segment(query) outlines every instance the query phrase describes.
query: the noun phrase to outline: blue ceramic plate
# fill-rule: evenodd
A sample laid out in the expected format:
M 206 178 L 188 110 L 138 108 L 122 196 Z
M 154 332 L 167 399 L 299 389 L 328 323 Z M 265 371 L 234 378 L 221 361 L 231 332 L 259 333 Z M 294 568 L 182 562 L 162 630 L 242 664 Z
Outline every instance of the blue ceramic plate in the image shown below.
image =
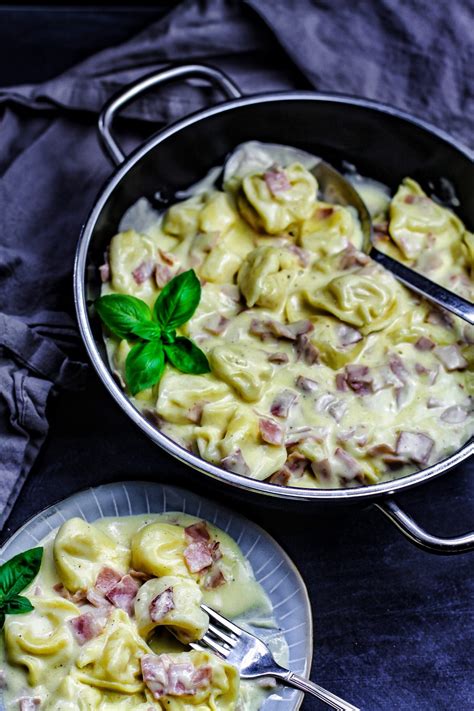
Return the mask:
M 311 667 L 312 651 L 312 620 L 310 604 L 305 584 L 293 562 L 271 536 L 258 526 L 245 518 L 209 500 L 182 489 L 145 482 L 125 482 L 105 485 L 84 490 L 41 512 L 32 518 L 11 537 L 0 551 L 0 562 L 4 562 L 18 553 L 37 544 L 53 530 L 72 517 L 79 516 L 90 522 L 109 516 L 120 516 L 177 511 L 200 517 L 214 524 L 229 534 L 238 544 L 253 568 L 255 576 L 271 600 L 277 625 L 282 630 L 289 648 L 289 668 L 307 678 Z M 299 708 L 303 695 L 298 690 L 278 686 L 261 707 L 266 711 L 293 711 Z M 4 710 L 3 702 L 0 701 L 0 711 Z

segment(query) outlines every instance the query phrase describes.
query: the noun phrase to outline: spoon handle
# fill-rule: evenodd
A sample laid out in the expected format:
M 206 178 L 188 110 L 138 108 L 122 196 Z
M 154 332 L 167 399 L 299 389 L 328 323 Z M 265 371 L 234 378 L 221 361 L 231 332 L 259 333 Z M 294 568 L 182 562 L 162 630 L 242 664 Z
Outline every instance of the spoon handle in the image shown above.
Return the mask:
M 370 254 L 371 258 L 395 275 L 398 279 L 408 287 L 427 299 L 448 310 L 472 325 L 474 325 L 474 304 L 441 286 L 389 256 L 372 247 Z

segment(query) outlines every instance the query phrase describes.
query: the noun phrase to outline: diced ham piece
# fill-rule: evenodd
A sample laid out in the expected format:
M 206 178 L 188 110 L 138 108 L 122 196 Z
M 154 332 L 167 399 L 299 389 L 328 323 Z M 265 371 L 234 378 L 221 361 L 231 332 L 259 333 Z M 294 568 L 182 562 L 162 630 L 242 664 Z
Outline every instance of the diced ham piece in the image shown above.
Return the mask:
M 435 343 L 430 338 L 423 336 L 422 336 L 416 341 L 415 345 L 415 348 L 421 351 L 427 351 L 431 350 L 435 347 Z
M 271 170 L 264 173 L 264 179 L 267 186 L 270 191 L 273 195 L 278 196 L 279 193 L 287 191 L 291 189 L 291 185 L 286 174 L 283 170 Z
M 336 388 L 338 391 L 342 392 L 347 391 L 349 390 L 349 386 L 346 377 L 345 373 L 338 373 L 335 378 Z
M 396 377 L 404 384 L 407 380 L 408 372 L 402 360 L 398 354 L 391 354 L 389 361 L 390 368 Z
M 356 329 L 346 325 L 342 325 L 337 328 L 337 334 L 341 346 L 346 347 L 354 344 L 361 341 L 363 337 L 361 333 Z
M 259 336 L 262 341 L 272 337 L 279 338 L 284 338 L 290 340 L 295 340 L 300 336 L 310 332 L 315 328 L 310 320 L 302 320 L 286 325 L 274 320 L 268 320 L 264 321 L 257 319 L 252 319 L 249 330 L 251 334 Z
M 312 365 L 315 363 L 319 362 L 319 351 L 306 335 L 302 335 L 297 338 L 296 349 L 297 359 L 302 360 L 308 365 Z
M 80 615 L 69 620 L 69 623 L 72 629 L 74 635 L 79 645 L 82 645 L 94 638 L 102 631 L 105 622 L 90 612 L 85 613 Z
M 459 406 L 453 406 L 446 409 L 442 414 L 440 419 L 445 422 L 449 424 L 459 424 L 463 422 L 467 419 L 468 413 L 465 409 Z
M 289 429 L 285 437 L 285 446 L 289 447 L 305 440 L 314 440 L 320 442 L 324 441 L 328 434 L 328 429 L 323 427 L 302 426 L 302 427 L 289 428 Z
M 225 470 L 244 476 L 250 476 L 250 469 L 245 461 L 240 448 L 237 448 L 235 451 L 225 457 L 221 461 L 221 465 Z
M 344 467 L 344 471 L 343 478 L 346 480 L 350 480 L 355 478 L 360 472 L 360 467 L 358 462 L 350 455 L 343 449 L 338 447 L 335 451 L 335 456 L 341 463 Z
M 175 608 L 173 590 L 170 586 L 152 600 L 149 606 L 150 617 L 153 622 L 159 622 L 165 618 L 167 614 Z
M 468 367 L 468 363 L 462 354 L 458 345 L 443 346 L 437 346 L 434 351 L 437 357 L 445 367 L 447 371 L 462 370 Z
M 86 591 L 82 590 L 77 591 L 73 594 L 68 591 L 62 583 L 58 583 L 53 586 L 53 590 L 65 599 L 79 605 L 86 602 L 87 597 Z
M 316 381 L 311 379 L 304 376 L 298 376 L 295 383 L 298 388 L 304 392 L 313 392 L 319 389 L 319 385 Z
M 355 266 L 364 266 L 368 264 L 370 260 L 368 256 L 364 253 L 360 252 L 350 243 L 346 249 L 342 252 L 339 264 L 339 269 L 345 270 L 351 268 Z
M 124 610 L 127 614 L 132 615 L 133 609 L 133 604 L 139 588 L 138 584 L 131 576 L 127 574 L 111 588 L 110 588 L 106 594 L 106 598 L 116 607 Z
M 168 695 L 173 696 L 194 695 L 198 689 L 209 686 L 212 678 L 212 669 L 206 665 L 196 668 L 191 662 L 179 663 L 174 663 L 168 655 L 164 654 L 159 655 L 145 654 L 140 659 L 143 680 L 155 699 Z
M 396 454 L 408 461 L 412 461 L 418 464 L 423 465 L 427 463 L 434 445 L 432 438 L 422 433 L 402 431 L 398 437 L 396 447 Z
M 387 454 L 394 455 L 396 454 L 395 449 L 390 445 L 386 443 L 381 443 L 373 446 L 367 451 L 369 455 L 375 457 L 382 457 Z
M 326 481 L 331 479 L 332 473 L 331 466 L 328 458 L 318 461 L 313 461 L 311 464 L 311 468 L 316 477 Z
M 282 445 L 284 441 L 284 432 L 282 427 L 275 421 L 267 418 L 259 418 L 259 427 L 260 435 L 263 441 L 269 444 L 276 445 Z
M 109 281 L 111 276 L 110 271 L 110 266 L 108 262 L 103 263 L 99 268 L 99 272 L 102 284 L 103 283 L 105 283 Z
M 348 364 L 345 369 L 345 378 L 350 388 L 358 394 L 365 395 L 372 392 L 372 387 L 373 377 L 368 366 L 357 364 Z
M 289 357 L 286 353 L 282 352 L 277 352 L 269 354 L 267 360 L 272 363 L 277 364 L 285 364 L 289 362 Z
M 211 566 L 213 562 L 213 559 L 208 544 L 202 541 L 195 541 L 187 546 L 184 551 L 184 556 L 186 564 L 190 572 L 195 573 L 199 572 Z
M 302 454 L 300 452 L 294 451 L 288 457 L 285 463 L 285 467 L 290 471 L 292 475 L 298 478 L 302 476 L 310 463 L 308 459 Z
M 96 582 L 95 586 L 97 590 L 105 595 L 107 593 L 122 579 L 122 574 L 118 572 L 112 568 L 108 567 L 103 567 L 100 571 L 98 576 Z
M 200 521 L 186 527 L 184 530 L 186 539 L 190 542 L 201 541 L 209 542 L 211 538 L 207 525 L 205 521 Z
M 223 333 L 226 329 L 229 323 L 230 323 L 229 319 L 220 314 L 216 312 L 207 319 L 203 325 L 203 327 L 205 330 L 213 335 L 219 335 Z
M 301 265 L 301 266 L 305 267 L 309 265 L 310 259 L 310 253 L 306 250 L 301 248 L 293 244 L 287 246 L 288 251 L 289 251 L 297 256 Z
M 205 577 L 203 585 L 205 589 L 214 589 L 223 585 L 227 582 L 223 572 L 219 566 L 213 565 L 212 567 Z
M 214 562 L 220 560 L 223 556 L 220 546 L 220 543 L 217 541 L 213 541 L 213 542 L 209 544 L 209 548 L 211 556 Z
M 331 216 L 334 212 L 334 208 L 329 206 L 327 207 L 318 207 L 315 211 L 313 215 L 314 219 L 322 219 L 320 220 L 326 219 Z
M 155 281 L 159 289 L 161 289 L 173 278 L 174 274 L 173 270 L 166 264 L 157 263 L 155 267 L 154 274 Z
M 112 607 L 111 603 L 104 597 L 104 594 L 99 591 L 95 587 L 88 590 L 86 596 L 88 602 L 92 605 L 97 608 L 106 609 Z
M 441 326 L 449 330 L 451 330 L 453 326 L 453 321 L 451 315 L 445 311 L 440 309 L 434 309 L 430 311 L 430 312 L 426 320 L 431 324 Z
M 139 264 L 132 272 L 133 278 L 138 285 L 144 283 L 147 279 L 151 277 L 154 272 L 156 265 L 154 261 L 150 260 L 146 260 Z
M 41 702 L 40 698 L 36 697 L 24 697 L 19 699 L 18 704 L 19 702 L 19 711 L 36 711 L 39 709 Z
M 287 486 L 291 477 L 291 473 L 285 466 L 279 470 L 271 475 L 268 480 L 269 483 L 279 486 Z
M 271 414 L 277 417 L 283 418 L 287 418 L 289 413 L 290 409 L 297 399 L 297 394 L 290 390 L 284 390 L 276 396 L 272 403 L 270 408 Z

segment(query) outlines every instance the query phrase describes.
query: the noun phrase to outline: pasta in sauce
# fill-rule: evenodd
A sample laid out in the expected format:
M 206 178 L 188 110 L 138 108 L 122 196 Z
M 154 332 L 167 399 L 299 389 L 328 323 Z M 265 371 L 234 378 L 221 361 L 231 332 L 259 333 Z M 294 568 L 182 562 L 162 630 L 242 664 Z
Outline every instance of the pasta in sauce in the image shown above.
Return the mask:
M 319 200 L 316 180 L 302 160 L 276 165 L 262 143 L 258 160 L 253 168 L 225 176 L 222 190 L 203 182 L 183 200 L 160 215 L 143 199 L 127 212 L 121 230 L 111 241 L 103 292 L 135 295 L 152 306 L 162 287 L 178 272 L 193 268 L 202 282 L 202 299 L 195 314 L 179 333 L 193 339 L 208 356 L 212 372 L 205 375 L 184 375 L 168 365 L 160 383 L 134 397 L 134 404 L 154 418 L 162 432 L 208 461 L 242 475 L 287 486 L 333 488 L 366 485 L 404 475 L 442 459 L 460 447 L 472 434 L 473 329 L 416 296 L 361 251 L 362 233 L 354 210 Z M 407 177 L 391 199 L 386 189 L 373 181 L 354 181 L 372 213 L 378 247 L 471 300 L 473 296 L 474 237 L 453 212 L 430 199 L 416 182 Z M 110 365 L 125 389 L 124 366 L 130 343 L 106 336 Z
M 44 541 L 44 553 L 40 572 L 26 592 L 35 609 L 28 614 L 8 616 L 4 627 L 3 664 L 6 687 L 4 698 L 6 711 L 78 711 L 152 711 L 157 708 L 172 711 L 231 711 L 238 708 L 244 711 L 258 711 L 272 686 L 239 679 L 238 670 L 210 652 L 192 650 L 186 645 L 201 638 L 207 630 L 209 619 L 201 607 L 202 601 L 246 626 L 254 619 L 266 629 L 258 630 L 282 665 L 288 662 L 288 648 L 282 634 L 275 630 L 270 601 L 254 577 L 250 566 L 237 545 L 229 536 L 212 525 L 186 514 L 166 514 L 103 519 L 91 525 L 78 517 L 67 521 Z

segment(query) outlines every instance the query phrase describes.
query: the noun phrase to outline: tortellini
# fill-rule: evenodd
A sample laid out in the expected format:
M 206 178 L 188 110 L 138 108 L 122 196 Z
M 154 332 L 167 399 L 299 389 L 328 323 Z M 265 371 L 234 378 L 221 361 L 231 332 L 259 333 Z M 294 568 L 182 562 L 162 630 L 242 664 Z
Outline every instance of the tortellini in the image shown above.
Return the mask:
M 403 297 L 394 279 L 389 275 L 379 271 L 375 280 L 373 272 L 368 274 L 359 271 L 339 275 L 327 283 L 325 287 L 316 293 L 308 293 L 307 298 L 312 306 L 332 314 L 344 322 L 359 329 L 365 334 L 380 330 L 388 326 L 400 312 Z
M 238 198 L 238 203 L 241 214 L 252 226 L 269 234 L 277 234 L 286 230 L 297 221 L 307 219 L 312 213 L 317 192 L 317 182 L 313 175 L 299 163 L 295 163 L 284 169 L 271 170 L 266 173 L 246 176 L 242 182 L 241 192 Z
M 203 198 L 200 196 L 196 196 L 170 207 L 167 211 L 163 221 L 163 228 L 164 232 L 175 237 L 182 239 L 193 236 L 197 233 L 199 226 L 200 214 L 203 204 Z
M 144 583 L 139 592 L 135 601 L 135 617 L 140 635 L 146 639 L 157 626 L 168 626 L 181 641 L 187 643 L 200 639 L 206 632 L 208 625 L 208 616 L 200 607 L 202 600 L 202 593 L 198 584 L 191 579 L 174 576 L 164 576 L 157 579 L 153 579 Z
M 109 255 L 111 275 L 111 286 L 113 291 L 124 294 L 130 294 L 142 299 L 150 305 L 154 303 L 158 292 L 153 276 L 153 267 L 156 257 L 156 247 L 151 239 L 132 230 L 117 234 L 110 243 Z
M 278 249 L 268 246 L 256 248 L 248 254 L 239 271 L 237 283 L 249 307 L 257 305 L 271 309 L 275 309 L 284 304 L 287 294 L 296 275 L 298 264 L 298 257 L 286 250 Z
M 272 374 L 272 369 L 262 352 L 255 348 L 236 345 L 224 345 L 215 347 L 209 355 L 209 360 L 213 373 L 236 390 L 242 399 L 248 402 L 256 401 L 261 397 L 263 390 L 270 379 Z
M 464 233 L 465 229 L 461 222 L 451 211 L 444 208 L 428 198 L 417 182 L 410 179 L 405 179 L 393 199 L 390 206 L 390 222 L 389 226 L 390 236 L 407 259 L 415 259 L 430 245 L 430 236 L 435 236 L 438 242 L 448 248 Z
M 360 224 L 356 216 L 346 207 L 330 205 L 326 203 L 317 203 L 312 216 L 301 224 L 298 241 L 300 245 L 311 253 L 324 257 L 339 253 L 350 244 L 354 245 L 357 249 L 361 249 L 363 244 L 363 238 Z
M 184 531 L 182 527 L 167 523 L 160 522 L 150 524 L 140 529 L 134 536 L 131 543 L 132 557 L 132 563 L 133 567 L 157 577 L 171 575 L 179 575 L 188 576 L 189 573 L 184 560 L 184 550 L 186 546 Z
M 157 406 L 157 413 L 168 421 L 179 424 L 196 423 L 200 420 L 203 404 L 220 401 L 229 394 L 229 389 L 225 384 L 207 376 L 195 376 L 168 371 L 163 377 L 160 382 Z
M 65 587 L 72 592 L 87 589 L 94 586 L 98 575 L 103 566 L 109 565 L 124 573 L 128 570 L 130 561 L 130 554 L 129 550 L 120 546 L 105 533 L 80 518 L 73 518 L 63 524 L 59 530 L 54 543 L 54 558 L 57 570 L 61 580 Z
M 61 667 L 67 669 L 73 658 L 75 645 L 72 633 L 67 621 L 80 613 L 79 609 L 71 602 L 58 597 L 50 598 L 30 597 L 35 610 L 25 615 L 8 616 L 5 625 L 5 640 L 9 663 L 25 666 L 28 671 L 28 682 L 33 687 L 46 682 L 52 668 Z
M 129 694 L 133 694 L 143 690 L 143 685 L 140 666 L 140 657 L 150 652 L 149 648 L 136 631 L 128 616 L 123 610 L 117 609 L 109 617 L 103 633 L 84 645 L 76 661 L 77 670 L 76 677 L 80 682 L 99 688 Z

